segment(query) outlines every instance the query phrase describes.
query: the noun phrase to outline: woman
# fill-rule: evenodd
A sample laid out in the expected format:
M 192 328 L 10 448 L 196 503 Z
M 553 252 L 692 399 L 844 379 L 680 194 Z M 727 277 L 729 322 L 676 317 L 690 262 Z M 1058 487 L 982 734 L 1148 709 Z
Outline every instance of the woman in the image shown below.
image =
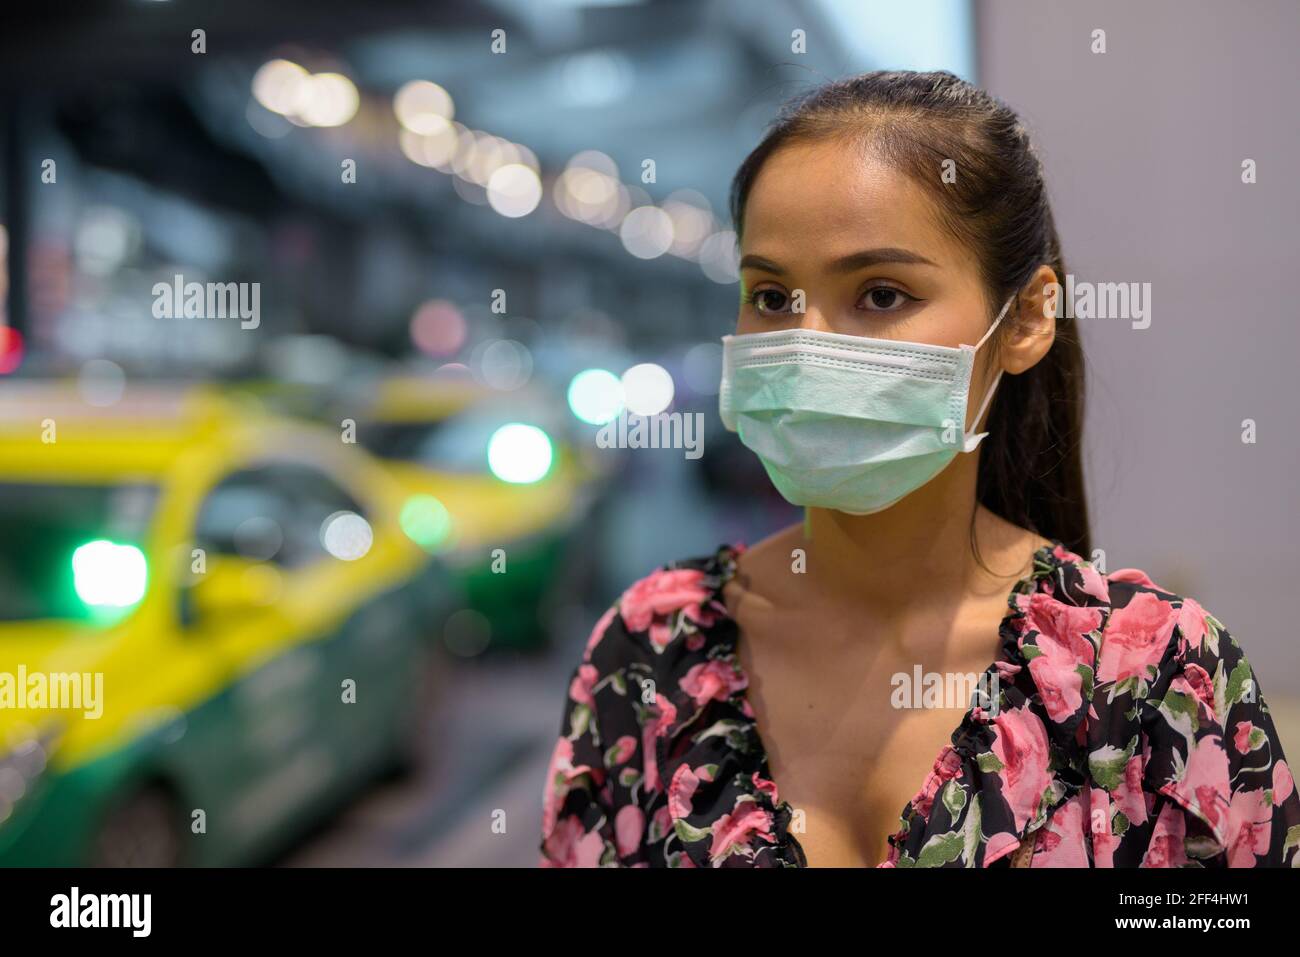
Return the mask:
M 780 493 L 805 509 L 805 521 L 751 546 L 724 546 L 708 557 L 673 563 L 631 586 L 597 623 L 573 676 L 546 787 L 541 861 L 554 866 L 1280 866 L 1299 863 L 1300 801 L 1260 688 L 1237 641 L 1195 601 L 1168 592 L 1139 570 L 1105 571 L 1092 563 L 1080 449 L 1083 361 L 1074 325 L 1057 300 L 1065 271 L 1039 162 L 1016 115 L 985 93 L 947 73 L 876 72 L 826 86 L 788 107 L 734 178 L 731 209 L 741 246 L 742 299 L 735 336 L 725 337 L 721 417 L 760 458 Z M 955 675 L 978 678 L 976 697 L 946 692 Z

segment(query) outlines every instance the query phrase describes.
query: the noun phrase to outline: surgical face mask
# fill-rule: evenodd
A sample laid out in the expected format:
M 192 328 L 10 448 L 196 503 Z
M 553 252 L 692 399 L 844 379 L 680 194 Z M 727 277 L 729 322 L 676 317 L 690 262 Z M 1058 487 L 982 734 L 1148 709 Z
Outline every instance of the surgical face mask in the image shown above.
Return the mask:
M 933 478 L 960 452 L 972 452 L 987 433 L 964 433 L 974 356 L 999 324 L 1013 301 L 1009 300 L 976 346 L 947 347 L 800 329 L 723 336 L 723 371 L 719 399 L 722 422 L 759 457 L 775 487 L 791 504 L 832 509 L 853 514 L 867 514 L 886 509 Z M 988 407 L 1001 376 L 1000 370 L 986 393 L 971 426 L 977 425 Z

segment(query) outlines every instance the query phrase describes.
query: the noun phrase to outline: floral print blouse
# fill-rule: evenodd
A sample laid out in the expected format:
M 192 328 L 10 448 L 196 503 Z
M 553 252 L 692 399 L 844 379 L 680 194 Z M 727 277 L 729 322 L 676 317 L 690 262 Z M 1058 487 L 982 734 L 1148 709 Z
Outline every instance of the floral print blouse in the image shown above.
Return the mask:
M 971 706 L 902 814 L 883 867 L 1221 867 L 1300 866 L 1300 799 L 1256 677 L 1235 638 L 1194 600 L 1166 592 L 1140 571 L 1126 568 L 1106 575 L 1056 542 L 1035 553 L 1033 569 L 1010 593 L 998 658 L 983 675 L 997 696 L 997 708 Z M 807 866 L 791 822 L 794 811 L 776 792 L 736 654 L 738 630 L 721 597 L 744 545 L 721 546 L 713 556 L 668 564 L 630 587 L 599 620 L 573 673 L 545 788 L 541 857 L 542 866 L 731 867 Z

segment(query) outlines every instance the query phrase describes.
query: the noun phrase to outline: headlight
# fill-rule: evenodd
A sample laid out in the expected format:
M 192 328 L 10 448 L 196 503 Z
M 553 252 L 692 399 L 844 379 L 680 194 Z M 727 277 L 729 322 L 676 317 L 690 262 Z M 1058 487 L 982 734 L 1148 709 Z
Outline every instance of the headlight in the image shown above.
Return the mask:
M 509 423 L 499 428 L 491 437 L 488 448 L 488 462 L 491 472 L 499 479 L 514 484 L 530 484 L 541 480 L 550 470 L 554 455 L 552 442 L 546 432 L 535 426 L 519 423 Z
M 79 598 L 88 606 L 106 606 L 124 608 L 137 604 L 144 597 L 147 581 L 147 563 L 143 552 L 136 546 L 117 544 L 103 538 L 80 545 L 72 555 L 75 589 Z

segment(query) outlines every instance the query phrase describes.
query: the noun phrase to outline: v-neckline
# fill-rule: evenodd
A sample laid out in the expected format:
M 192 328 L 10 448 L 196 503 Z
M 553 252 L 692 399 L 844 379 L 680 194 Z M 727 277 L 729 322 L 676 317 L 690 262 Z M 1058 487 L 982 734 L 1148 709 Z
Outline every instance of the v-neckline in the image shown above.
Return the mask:
M 722 546 L 714 560 L 725 558 L 713 589 L 714 606 L 722 609 L 726 619 L 732 624 L 731 656 L 741 687 L 732 701 L 748 716 L 752 744 L 758 753 L 758 765 L 775 788 L 777 799 L 772 805 L 784 820 L 789 820 L 795 809 L 780 794 L 780 787 L 772 776 L 767 747 L 759 730 L 758 719 L 749 695 L 750 676 L 740 663 L 737 651 L 743 633 L 736 619 L 727 608 L 723 593 L 726 586 L 736 575 L 738 556 L 748 549 L 744 544 Z M 1007 629 L 1018 611 L 1017 597 L 1035 590 L 1038 583 L 1058 565 L 1058 553 L 1065 548 L 1061 542 L 1050 538 L 1048 543 L 1036 549 L 1030 558 L 1030 570 L 1013 584 L 1005 600 L 1006 611 L 998 624 L 999 645 L 995 658 L 981 673 L 985 678 L 997 671 L 1000 664 L 1017 664 L 1008 654 Z M 966 710 L 949 737 L 949 745 L 942 746 L 928 775 L 899 812 L 898 823 L 903 826 L 914 810 L 915 797 L 924 792 L 937 765 L 949 748 L 956 744 L 964 728 L 976 718 L 977 705 Z M 800 867 L 809 867 L 805 851 L 795 835 L 786 828 L 784 836 Z M 898 849 L 894 841 L 907 831 L 904 826 L 886 835 L 886 845 Z M 891 853 L 871 867 L 881 867 L 889 861 Z

